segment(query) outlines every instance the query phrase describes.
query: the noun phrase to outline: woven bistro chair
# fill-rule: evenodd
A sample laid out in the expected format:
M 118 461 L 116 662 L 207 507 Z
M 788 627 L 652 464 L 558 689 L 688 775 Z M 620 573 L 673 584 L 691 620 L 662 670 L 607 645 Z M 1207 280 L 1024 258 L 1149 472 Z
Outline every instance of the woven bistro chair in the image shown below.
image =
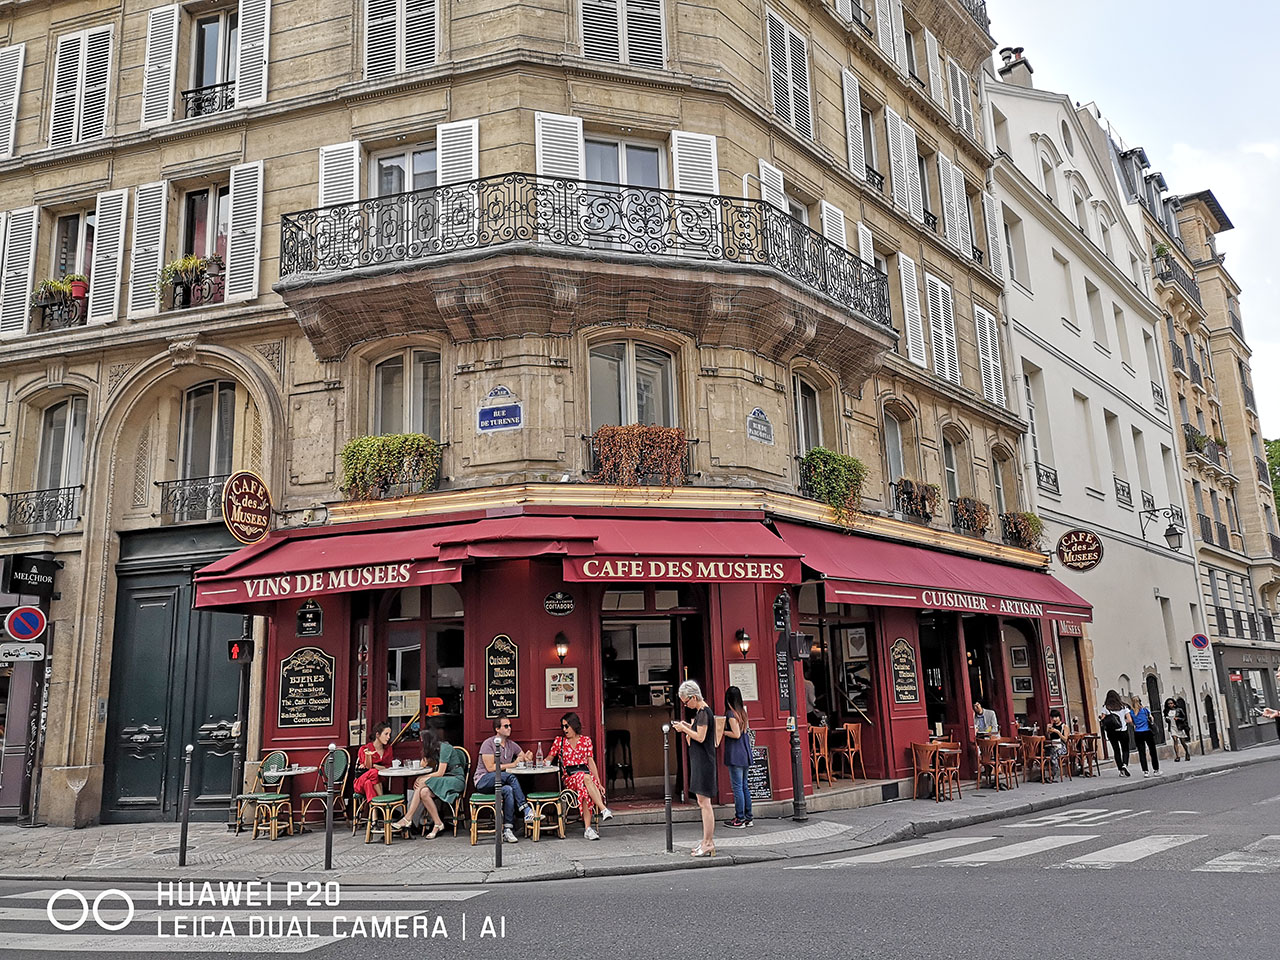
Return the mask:
M 918 799 L 918 789 L 920 780 L 924 775 L 932 778 L 934 793 L 938 795 L 938 745 L 933 743 L 912 743 L 911 748 L 913 767 L 913 799 Z
M 1074 759 L 1078 760 L 1081 766 L 1082 775 L 1087 777 L 1100 776 L 1100 768 L 1098 747 L 1100 738 L 1096 735 L 1081 735 L 1076 743 Z
M 384 844 L 390 845 L 393 832 L 393 824 L 404 816 L 406 805 L 406 796 L 403 792 L 396 794 L 383 794 L 370 799 L 366 805 L 366 832 L 365 843 L 371 842 L 375 829 L 382 834 Z M 408 836 L 408 828 L 400 831 L 403 836 Z
M 285 778 L 278 774 L 289 765 L 286 751 L 272 751 L 264 757 L 258 769 L 251 792 L 236 795 L 236 835 L 241 832 L 245 810 L 250 804 L 256 806 L 258 802 L 270 802 L 282 799 L 288 799 L 288 795 L 277 793 L 278 789 Z
M 813 767 L 814 789 L 818 788 L 821 767 L 824 763 L 829 786 L 833 785 L 831 757 L 828 745 L 829 728 L 822 726 L 809 726 L 811 755 Z
M 344 794 L 350 767 L 350 758 L 345 748 L 337 748 L 331 756 L 327 754 L 321 764 L 316 776 L 315 789 L 300 794 L 301 807 L 298 817 L 298 826 L 300 831 L 304 825 L 307 813 L 311 805 L 318 804 L 323 808 L 328 798 L 326 786 L 331 776 L 334 784 L 334 815 L 341 813 L 345 818 Z
M 848 765 L 850 780 L 856 780 L 855 771 L 855 761 L 862 772 L 863 780 L 867 779 L 862 754 L 862 723 L 846 723 L 842 726 L 845 733 L 845 745 L 836 750 L 836 759 L 841 759 Z

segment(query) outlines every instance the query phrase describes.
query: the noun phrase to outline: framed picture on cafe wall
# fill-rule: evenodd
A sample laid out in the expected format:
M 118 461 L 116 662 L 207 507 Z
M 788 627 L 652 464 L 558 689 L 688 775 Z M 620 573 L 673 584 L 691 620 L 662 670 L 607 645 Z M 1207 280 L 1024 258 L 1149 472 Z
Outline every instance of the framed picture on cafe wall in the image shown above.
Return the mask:
M 561 666 L 546 669 L 546 708 L 572 708 L 578 706 L 578 668 Z
M 1010 648 L 1011 661 L 1011 665 L 1016 668 L 1029 666 L 1029 654 L 1027 646 L 1015 646 Z
M 1012 688 L 1014 694 L 1031 694 L 1034 692 L 1033 681 L 1031 677 L 1012 677 Z

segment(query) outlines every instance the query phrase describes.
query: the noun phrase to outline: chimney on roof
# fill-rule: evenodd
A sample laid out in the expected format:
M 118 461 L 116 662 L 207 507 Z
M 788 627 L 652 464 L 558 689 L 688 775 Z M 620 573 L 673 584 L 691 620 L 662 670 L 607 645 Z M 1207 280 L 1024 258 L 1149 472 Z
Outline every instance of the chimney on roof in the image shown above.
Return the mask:
M 1000 50 L 1000 54 L 1003 64 L 998 71 L 1003 81 L 1026 88 L 1033 88 L 1034 84 L 1031 78 L 1034 71 L 1030 63 L 1024 56 L 1024 47 L 1006 47 Z

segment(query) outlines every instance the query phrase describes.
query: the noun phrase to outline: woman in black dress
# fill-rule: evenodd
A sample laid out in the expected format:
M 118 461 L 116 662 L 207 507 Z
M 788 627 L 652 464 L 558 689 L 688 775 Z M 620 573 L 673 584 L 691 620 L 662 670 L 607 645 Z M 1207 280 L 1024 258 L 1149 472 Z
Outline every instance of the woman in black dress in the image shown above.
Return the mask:
M 713 839 L 714 819 L 711 798 L 716 786 L 715 716 L 702 696 L 699 684 L 687 679 L 679 686 L 678 695 L 682 705 L 696 714 L 692 723 L 678 720 L 671 724 L 673 728 L 687 737 L 689 758 L 689 789 L 695 796 L 700 808 L 703 831 L 702 841 L 690 851 L 693 857 L 714 857 L 716 853 Z

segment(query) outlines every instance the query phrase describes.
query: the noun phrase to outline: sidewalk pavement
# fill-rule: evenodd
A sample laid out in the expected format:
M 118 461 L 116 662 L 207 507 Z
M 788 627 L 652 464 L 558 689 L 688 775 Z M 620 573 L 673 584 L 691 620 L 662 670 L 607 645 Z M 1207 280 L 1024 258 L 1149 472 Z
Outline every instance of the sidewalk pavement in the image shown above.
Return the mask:
M 1160 786 L 1190 777 L 1280 759 L 1280 745 L 1205 756 L 1177 765 L 1166 759 L 1160 777 L 1121 779 L 1113 765 L 1105 766 L 1100 777 L 1045 784 L 1034 780 L 1010 791 L 974 790 L 971 781 L 962 782 L 963 799 L 944 803 L 904 800 L 815 815 L 802 824 L 789 819 L 757 820 L 753 829 L 737 831 L 716 824 L 717 858 L 693 860 L 687 851 L 701 836 L 696 823 L 676 823 L 674 854 L 666 854 L 664 824 L 604 825 L 600 841 L 586 841 L 575 823 L 564 841 L 553 837 L 503 846 L 503 868 L 494 869 L 492 841 L 471 847 L 463 831 L 455 839 L 449 832 L 432 841 L 395 839 L 391 846 L 352 837 L 349 825 L 335 824 L 333 872 L 323 871 L 324 832 L 311 832 L 274 841 L 229 833 L 223 824 L 191 823 L 186 868 L 178 867 L 179 824 L 163 823 L 101 826 L 82 829 L 0 826 L 0 880 L 111 882 L 334 880 L 346 886 L 403 886 L 479 884 L 634 874 L 718 865 L 755 863 L 838 853 L 924 836 L 931 833 Z M 719 820 L 732 814 L 717 810 Z

